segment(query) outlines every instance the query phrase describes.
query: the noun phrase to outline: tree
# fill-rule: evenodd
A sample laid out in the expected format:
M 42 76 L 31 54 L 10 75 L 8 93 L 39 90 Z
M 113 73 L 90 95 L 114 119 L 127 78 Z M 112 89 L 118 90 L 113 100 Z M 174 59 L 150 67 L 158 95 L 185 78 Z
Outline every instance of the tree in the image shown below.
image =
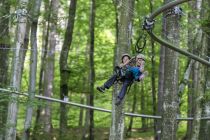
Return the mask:
M 44 65 L 46 60 L 47 54 L 48 43 L 49 31 L 50 14 L 48 11 L 45 11 L 44 16 L 44 21 L 45 21 L 42 28 L 42 45 L 41 60 L 40 69 L 39 78 L 38 93 L 39 95 L 43 95 L 44 83 L 44 71 L 45 65 Z M 39 105 L 38 106 L 36 113 L 35 125 L 33 131 L 33 139 L 35 139 L 37 133 L 38 135 L 38 130 L 40 130 L 41 124 L 44 121 L 42 120 L 43 116 L 41 114 L 42 109 L 43 111 L 43 106 Z M 44 1 L 44 5 L 45 9 L 51 9 L 49 8 L 50 6 L 49 1 Z
M 95 25 L 95 13 L 96 7 L 95 0 L 91 0 L 91 4 L 90 13 L 91 11 L 90 20 L 89 26 L 90 36 L 90 40 L 88 41 L 90 45 L 89 55 L 90 65 L 90 75 L 89 73 L 90 80 L 89 78 L 90 82 L 89 81 L 90 85 L 90 93 L 89 91 L 90 95 L 90 100 L 89 104 L 92 106 L 94 106 L 94 87 L 95 77 L 94 60 L 94 45 L 95 35 L 94 37 L 95 31 L 94 33 Z M 90 136 L 90 140 L 94 140 L 94 130 L 93 132 L 94 126 L 94 111 L 92 110 L 90 110 L 90 123 L 89 130 Z
M 13 67 L 11 75 L 11 81 L 10 86 L 15 90 L 19 91 L 20 90 L 21 78 L 21 57 L 20 57 L 22 46 L 23 48 L 25 34 L 26 32 L 26 27 L 27 17 L 22 14 L 22 15 L 18 17 L 18 20 L 16 32 L 16 43 L 15 41 L 16 50 L 14 51 L 13 58 Z M 6 139 L 7 140 L 14 140 L 16 137 L 16 132 L 17 114 L 18 110 L 17 95 L 13 94 L 12 94 L 9 102 L 7 120 Z M 28 0 L 20 0 L 18 5 L 18 9 L 20 9 L 22 13 L 23 12 L 27 11 Z
M 204 34 L 203 45 L 207 46 L 206 47 L 206 51 L 205 55 L 210 56 L 210 42 L 209 35 L 210 37 L 209 26 L 208 24 L 210 20 L 209 8 L 206 8 L 210 6 L 210 0 L 207 1 L 202 1 L 202 8 L 204 20 L 202 25 L 201 25 L 203 29 L 203 36 Z M 210 95 L 209 97 L 210 89 L 210 77 L 209 79 L 210 69 L 208 68 L 206 68 L 205 76 L 206 76 L 204 85 L 205 83 L 204 97 L 201 103 L 202 111 L 202 115 L 205 116 L 209 116 L 210 114 L 210 110 L 209 106 L 210 102 Z M 209 120 L 201 120 L 200 128 L 199 139 L 201 140 L 205 140 L 209 138 L 210 136 L 210 127 Z
M 9 27 L 9 18 L 5 19 L 6 17 L 5 16 L 9 13 L 10 13 L 10 2 L 6 0 L 2 0 L 4 1 L 0 1 L 0 17 L 5 17 L 5 18 L 1 18 L 0 21 L 0 87 L 3 88 L 7 86 L 8 86 L 8 82 L 9 80 L 8 76 L 9 58 L 8 56 L 9 54 L 8 48 L 10 48 L 10 44 Z M 0 105 L 1 103 L 0 110 L 0 127 L 1 125 L 0 132 L 0 140 L 4 139 L 5 132 L 6 118 L 7 111 L 8 101 L 8 96 L 6 95 L 1 95 L 0 100 L 1 98 Z
M 200 121 L 202 110 L 201 102 L 202 102 L 205 90 L 205 81 L 204 83 L 206 69 L 203 65 L 197 62 L 195 62 L 193 66 L 192 83 L 192 90 L 194 113 L 192 124 L 192 133 L 191 140 L 198 139 L 199 139 L 200 127 Z M 205 55 L 206 49 L 205 41 L 203 32 L 201 28 L 199 28 L 195 29 L 196 32 L 193 44 L 193 52 L 200 56 L 201 56 Z M 199 19 L 203 16 L 202 15 L 201 9 L 202 1 L 197 0 L 194 4 L 199 13 L 198 14 L 195 18 Z M 201 50 L 198 53 L 197 49 Z
M 53 93 L 53 89 L 54 73 L 54 67 L 55 55 L 56 37 L 57 22 L 57 18 L 59 2 L 58 0 L 52 0 L 51 3 L 51 8 L 49 28 L 49 36 L 48 40 L 49 42 L 47 50 L 46 62 L 44 72 L 44 95 L 48 97 L 51 97 Z M 44 128 L 43 130 L 47 137 L 50 133 L 52 128 L 51 115 L 51 104 L 48 100 L 44 109 L 44 111 L 45 113 L 43 117 L 44 117 Z
M 94 106 L 94 87 L 95 77 L 94 60 L 94 45 L 95 35 L 94 37 L 95 31 L 95 12 L 96 8 L 95 4 L 95 0 L 91 0 L 90 3 L 90 9 L 89 32 L 88 42 L 89 50 L 89 69 L 90 67 L 89 76 L 89 96 L 87 102 L 90 106 Z M 87 114 L 89 119 L 87 124 L 89 124 L 85 127 L 88 127 L 89 131 L 88 139 L 93 140 L 94 140 L 94 111 L 92 110 L 87 110 Z M 84 137 L 83 135 L 83 138 L 86 138 L 86 136 Z
M 193 115 L 193 119 L 194 118 L 192 122 L 188 122 L 187 128 L 187 132 L 185 138 L 188 139 L 198 139 L 200 126 L 200 121 L 201 120 L 197 119 L 201 117 L 201 99 L 203 98 L 204 86 L 202 80 L 204 79 L 203 74 L 205 73 L 204 71 L 204 67 L 200 64 L 198 62 L 194 62 L 192 68 L 192 72 L 191 79 L 192 77 L 192 82 L 189 87 L 188 102 L 188 116 L 189 116 Z M 189 38 L 188 41 L 188 45 L 190 49 L 190 51 L 194 53 L 199 56 L 202 55 L 204 47 L 201 42 L 203 37 L 201 29 L 197 28 L 198 26 L 196 28 L 189 26 L 188 33 Z M 200 8 L 201 1 L 193 1 L 189 3 L 190 8 L 197 11 L 197 14 L 196 12 L 192 13 L 189 13 L 188 23 L 189 22 L 190 23 L 200 18 Z M 201 51 L 199 52 L 197 52 L 198 47 Z
M 33 103 L 36 90 L 36 81 L 37 63 L 37 29 L 39 13 L 40 12 L 41 0 L 32 1 L 34 6 L 32 11 L 33 15 L 31 30 L 31 58 L 30 71 L 30 75 L 29 82 L 30 80 L 29 89 L 29 97 L 26 114 L 24 128 L 23 140 L 28 140 L 30 136 L 30 130 L 32 121 L 33 109 Z
M 166 140 L 172 139 L 176 139 L 177 120 L 178 106 L 178 74 L 179 76 L 178 67 L 178 53 L 173 51 L 168 48 L 165 48 L 165 61 L 166 59 L 164 66 L 164 81 L 168 81 L 164 82 L 163 91 L 163 103 L 162 112 L 163 110 L 162 118 L 162 122 L 161 139 Z M 179 46 L 179 26 L 178 22 L 180 17 L 177 15 L 173 14 L 168 16 L 162 17 L 165 18 L 165 27 L 166 27 L 164 31 L 165 38 L 167 38 L 171 42 L 177 46 Z M 165 0 L 165 3 L 172 1 L 170 0 Z
M 74 26 L 75 17 L 77 0 L 71 0 L 70 3 L 69 10 L 69 14 L 67 27 L 65 35 L 65 37 L 61 52 L 60 57 L 60 97 L 63 101 L 64 99 L 64 98 L 68 97 L 68 90 L 69 92 L 68 84 L 69 76 L 70 72 L 68 66 L 67 59 L 68 61 L 68 55 L 72 41 L 72 38 Z M 60 104 L 60 134 L 62 138 L 62 135 L 66 133 L 67 123 L 67 114 L 66 105 L 64 104 Z
M 155 43 L 153 39 L 151 39 L 151 54 L 152 52 L 151 56 L 152 54 L 151 59 L 151 70 L 152 68 L 151 77 L 152 92 L 153 106 L 153 115 L 156 115 L 157 113 L 157 109 L 156 105 L 157 107 L 156 99 L 157 101 L 156 97 L 156 93 L 155 78 Z M 154 132 L 156 133 L 158 130 L 158 126 L 156 118 L 154 121 Z M 153 10 L 153 5 L 154 1 L 152 0 L 150 0 L 150 5 L 149 3 L 150 7 L 150 11 L 152 14 Z
M 115 51 L 115 61 L 114 65 L 117 65 L 118 62 L 120 62 L 120 57 L 123 53 L 127 53 L 130 52 L 131 41 L 132 21 L 133 13 L 129 10 L 134 8 L 134 0 L 121 0 L 115 2 L 117 8 L 118 16 L 119 19 L 116 20 L 118 23 L 116 31 L 117 47 Z M 124 101 L 118 106 L 115 105 L 116 100 L 119 90 L 116 89 L 120 88 L 116 85 L 114 88 L 112 100 L 112 122 L 110 130 L 110 134 L 109 139 L 112 140 L 121 140 L 123 139 L 124 131 L 124 112 L 123 108 L 124 104 Z

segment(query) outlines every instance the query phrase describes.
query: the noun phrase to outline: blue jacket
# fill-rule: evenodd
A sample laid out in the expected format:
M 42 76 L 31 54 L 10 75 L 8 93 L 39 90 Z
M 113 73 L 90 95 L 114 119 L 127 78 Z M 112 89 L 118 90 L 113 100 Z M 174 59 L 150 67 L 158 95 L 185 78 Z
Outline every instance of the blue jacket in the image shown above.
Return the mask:
M 135 80 L 139 80 L 140 75 L 141 77 L 142 72 L 140 71 L 140 67 L 133 66 L 129 66 L 128 69 L 132 74 Z

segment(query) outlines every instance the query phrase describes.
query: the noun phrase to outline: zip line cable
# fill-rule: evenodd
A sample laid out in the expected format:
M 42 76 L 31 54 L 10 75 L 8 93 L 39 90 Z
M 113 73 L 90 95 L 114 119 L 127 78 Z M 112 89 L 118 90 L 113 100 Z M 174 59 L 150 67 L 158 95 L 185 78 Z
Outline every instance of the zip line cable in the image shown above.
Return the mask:
M 35 95 L 35 99 L 36 98 L 44 100 L 49 101 L 60 103 L 61 103 L 74 106 L 82 108 L 95 110 L 103 112 L 112 113 L 112 111 L 107 109 L 91 106 L 77 103 L 76 103 L 62 100 L 49 97 L 39 95 Z M 124 115 L 132 117 L 137 117 L 153 119 L 162 119 L 162 117 L 161 116 L 147 115 L 143 114 L 129 113 L 124 113 Z M 18 91 L 6 89 L 0 88 L 1 93 L 0 94 L 4 94 L 1 92 L 5 92 L 7 93 L 20 95 L 28 97 L 29 95 L 28 93 L 18 92 Z M 177 120 L 182 121 L 192 121 L 193 119 L 192 117 L 184 118 L 177 117 Z M 205 120 L 210 120 L 210 116 L 206 116 L 208 117 L 202 117 L 198 119 Z

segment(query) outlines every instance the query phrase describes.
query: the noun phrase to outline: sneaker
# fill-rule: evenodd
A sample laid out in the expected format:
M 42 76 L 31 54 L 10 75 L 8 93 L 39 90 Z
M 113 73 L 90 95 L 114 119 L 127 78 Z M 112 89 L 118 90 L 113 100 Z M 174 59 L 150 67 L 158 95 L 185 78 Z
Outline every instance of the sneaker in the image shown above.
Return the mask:
M 97 87 L 97 90 L 103 93 L 105 92 L 105 88 L 103 87 Z
M 121 104 L 121 99 L 119 98 L 117 98 L 115 105 L 117 105 L 117 106 Z

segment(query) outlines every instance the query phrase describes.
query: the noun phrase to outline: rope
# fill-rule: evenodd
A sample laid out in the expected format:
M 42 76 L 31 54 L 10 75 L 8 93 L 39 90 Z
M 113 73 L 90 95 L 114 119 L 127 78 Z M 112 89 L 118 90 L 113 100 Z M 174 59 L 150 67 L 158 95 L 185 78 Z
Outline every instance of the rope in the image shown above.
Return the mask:
M 91 109 L 103 112 L 112 113 L 112 111 L 110 110 L 97 107 L 87 105 L 71 102 L 68 101 L 68 102 L 58 99 L 48 97 L 39 95 L 35 95 L 35 99 L 36 98 L 49 101 L 62 103 L 65 104 L 74 106 L 83 108 L 87 109 Z M 124 113 L 124 115 L 132 117 L 137 117 L 153 119 L 162 119 L 162 117 L 161 116 L 147 115 L 143 114 L 129 113 Z M 30 94 L 16 91 L 14 91 L 6 89 L 0 88 L 0 91 L 9 93 L 14 94 L 25 96 L 27 96 L 28 98 L 29 95 Z M 192 117 L 188 118 L 182 118 L 178 117 L 177 120 L 182 121 L 192 121 L 193 119 Z M 203 117 L 201 118 L 198 119 L 205 120 L 210 120 L 210 117 Z M 4 94 L 2 93 L 0 93 L 0 94 Z
M 142 53 L 143 52 L 146 45 L 146 35 L 144 32 L 140 35 L 139 36 L 139 37 L 137 41 L 136 42 L 135 47 L 135 51 L 138 53 Z M 142 42 L 141 43 L 141 44 L 138 43 Z

